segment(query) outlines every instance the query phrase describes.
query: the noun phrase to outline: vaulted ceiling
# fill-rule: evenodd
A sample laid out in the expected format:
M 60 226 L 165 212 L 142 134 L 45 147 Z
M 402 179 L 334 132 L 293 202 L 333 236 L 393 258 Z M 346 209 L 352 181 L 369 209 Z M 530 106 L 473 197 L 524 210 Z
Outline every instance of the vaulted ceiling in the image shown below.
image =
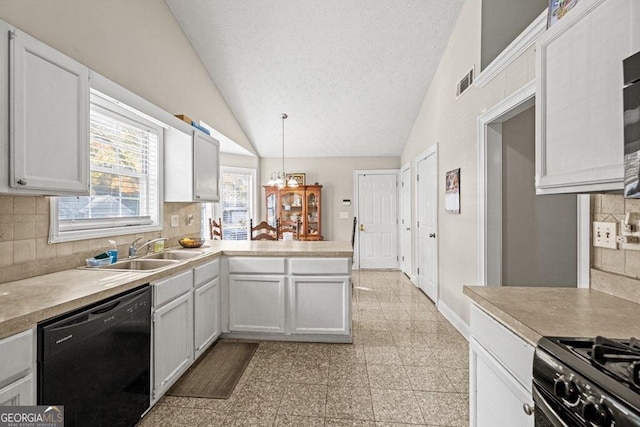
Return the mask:
M 280 113 L 287 113 L 289 117 L 284 124 L 286 157 L 399 156 L 406 141 L 459 13 L 463 0 L 165 0 L 235 116 L 261 157 L 280 157 L 282 150 L 282 128 Z

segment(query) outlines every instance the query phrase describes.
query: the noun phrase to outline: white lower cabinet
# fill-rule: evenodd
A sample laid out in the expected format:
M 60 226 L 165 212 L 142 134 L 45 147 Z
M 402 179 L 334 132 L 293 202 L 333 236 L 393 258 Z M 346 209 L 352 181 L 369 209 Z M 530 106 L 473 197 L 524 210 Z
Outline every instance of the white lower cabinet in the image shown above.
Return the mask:
M 492 356 L 473 338 L 470 342 L 470 362 L 473 375 L 470 401 L 475 409 L 472 413 L 473 419 L 471 425 L 478 427 L 511 427 L 515 426 L 522 427 L 534 427 L 534 418 L 524 412 L 523 407 L 526 404 L 532 405 L 531 391 L 526 389 Z
M 154 356 L 152 400 L 156 402 L 168 389 L 187 369 L 193 361 L 194 330 L 193 325 L 194 314 L 193 307 L 193 271 L 190 270 L 154 284 L 154 307 L 153 318 Z
M 470 426 L 475 427 L 534 427 L 534 417 L 525 412 L 525 406 L 534 407 L 531 394 L 532 382 L 532 368 L 534 348 L 503 326 L 477 306 L 471 305 L 470 372 Z
M 285 275 L 244 275 L 230 274 L 229 279 L 229 329 L 233 332 L 254 332 L 285 333 Z
M 346 276 L 340 277 L 295 276 L 290 279 L 289 292 L 289 305 L 291 334 L 349 334 L 351 329 L 350 298 L 351 293 L 350 278 Z
M 14 406 L 35 405 L 35 383 L 33 375 L 35 373 L 34 330 L 28 330 L 0 340 L 0 359 L 2 362 L 0 365 L 0 406 Z
M 201 356 L 208 348 L 221 335 L 221 310 L 220 281 L 219 277 L 220 267 L 220 259 L 212 261 L 194 268 L 194 355 L 195 359 Z

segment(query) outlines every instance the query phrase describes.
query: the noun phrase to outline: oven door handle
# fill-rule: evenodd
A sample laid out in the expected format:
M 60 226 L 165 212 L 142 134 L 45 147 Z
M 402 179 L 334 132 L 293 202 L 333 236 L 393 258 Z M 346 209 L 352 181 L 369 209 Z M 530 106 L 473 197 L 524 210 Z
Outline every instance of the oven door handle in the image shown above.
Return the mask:
M 539 391 L 534 383 L 532 390 L 533 399 L 535 404 L 536 408 L 540 410 L 554 427 L 569 427 L 563 420 L 559 418 L 558 414 L 553 410 Z

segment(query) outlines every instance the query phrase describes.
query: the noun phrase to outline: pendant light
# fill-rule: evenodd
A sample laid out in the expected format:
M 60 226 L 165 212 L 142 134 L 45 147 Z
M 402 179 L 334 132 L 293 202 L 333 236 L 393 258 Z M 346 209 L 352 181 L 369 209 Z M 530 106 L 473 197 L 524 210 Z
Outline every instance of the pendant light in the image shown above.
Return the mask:
M 276 186 L 281 189 L 285 187 L 298 187 L 298 182 L 292 177 L 287 181 L 287 174 L 285 168 L 285 151 L 284 128 L 284 122 L 289 116 L 285 113 L 281 113 L 282 125 L 282 169 L 279 171 L 271 173 L 271 178 L 267 184 L 271 186 Z

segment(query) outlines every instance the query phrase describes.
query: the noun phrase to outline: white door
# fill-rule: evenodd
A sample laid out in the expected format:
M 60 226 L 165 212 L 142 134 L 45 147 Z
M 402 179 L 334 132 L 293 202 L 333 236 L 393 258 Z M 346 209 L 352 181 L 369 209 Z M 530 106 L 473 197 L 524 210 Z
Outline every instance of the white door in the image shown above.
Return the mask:
M 437 304 L 438 300 L 438 263 L 437 240 L 437 148 L 435 146 L 417 160 L 417 221 L 418 243 L 417 265 L 418 285 L 433 302 Z
M 357 173 L 358 210 L 357 214 L 358 222 L 358 235 L 359 269 L 370 269 L 379 268 L 383 269 L 398 268 L 397 229 L 397 195 L 398 175 L 396 171 L 377 172 L 370 171 L 365 173 Z
M 411 268 L 412 263 L 411 242 L 411 192 L 411 169 L 409 164 L 401 172 L 400 195 L 401 202 L 400 205 L 400 253 L 399 258 L 401 271 L 409 277 L 412 275 Z

